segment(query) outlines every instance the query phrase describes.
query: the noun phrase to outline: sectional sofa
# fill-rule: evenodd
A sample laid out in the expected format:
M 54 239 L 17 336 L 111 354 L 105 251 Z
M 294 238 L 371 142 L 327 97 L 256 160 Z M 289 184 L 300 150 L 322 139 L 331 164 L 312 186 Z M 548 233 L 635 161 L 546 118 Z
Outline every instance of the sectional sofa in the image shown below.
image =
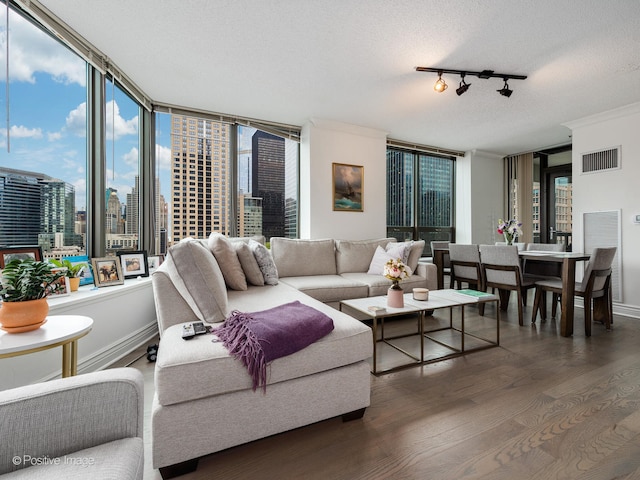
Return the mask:
M 381 294 L 391 283 L 380 275 L 366 274 L 378 246 L 386 248 L 392 239 L 354 241 L 271 239 L 271 251 L 254 239 L 228 239 L 216 233 L 206 240 L 186 239 L 171 247 L 164 262 L 151 276 L 161 339 L 155 369 L 155 392 L 151 414 L 152 462 L 165 479 L 194 470 L 199 457 L 237 445 L 340 415 L 346 420 L 362 417 L 370 401 L 370 359 L 373 345 L 370 328 L 329 305 L 342 299 Z M 229 354 L 226 348 L 211 335 L 200 335 L 188 341 L 182 338 L 184 322 L 204 321 L 216 327 L 233 311 L 254 312 L 297 300 L 327 315 L 333 320 L 333 331 L 304 349 L 271 362 L 268 367 L 268 379 L 265 392 L 253 389 L 251 379 L 243 365 Z M 434 287 L 436 280 L 435 266 L 416 266 L 414 276 L 407 280 L 407 285 Z M 416 264 L 424 244 L 408 246 Z

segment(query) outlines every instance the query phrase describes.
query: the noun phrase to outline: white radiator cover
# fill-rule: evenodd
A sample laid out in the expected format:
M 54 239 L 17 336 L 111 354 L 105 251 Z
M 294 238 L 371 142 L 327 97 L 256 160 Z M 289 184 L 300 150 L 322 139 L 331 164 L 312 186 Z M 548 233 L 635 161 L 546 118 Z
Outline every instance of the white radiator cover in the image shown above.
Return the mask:
M 584 249 L 585 253 L 592 253 L 593 249 L 599 247 L 607 247 L 616 246 L 617 250 L 612 265 L 612 277 L 611 275 L 613 302 L 622 302 L 622 286 L 621 263 L 622 254 L 621 249 L 621 210 L 613 210 L 611 211 L 589 212 L 583 213 L 583 221 Z

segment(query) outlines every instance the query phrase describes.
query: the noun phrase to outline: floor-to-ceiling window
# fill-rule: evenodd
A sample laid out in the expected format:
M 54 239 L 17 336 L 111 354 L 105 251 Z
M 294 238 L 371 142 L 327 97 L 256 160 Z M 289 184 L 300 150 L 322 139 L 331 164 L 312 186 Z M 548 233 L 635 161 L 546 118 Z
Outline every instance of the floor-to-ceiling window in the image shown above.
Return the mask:
M 0 140 L 0 245 L 40 245 L 45 257 L 82 255 L 86 254 L 86 190 L 87 153 L 86 142 L 87 63 L 51 36 L 11 9 L 9 15 L 10 29 L 7 33 L 6 7 L 0 10 L 0 94 L 4 109 Z
M 425 254 L 430 254 L 430 242 L 437 240 L 455 241 L 454 228 L 454 190 L 455 162 L 453 157 L 436 156 L 421 152 L 388 147 L 387 152 L 387 234 L 400 240 L 412 239 L 426 240 Z

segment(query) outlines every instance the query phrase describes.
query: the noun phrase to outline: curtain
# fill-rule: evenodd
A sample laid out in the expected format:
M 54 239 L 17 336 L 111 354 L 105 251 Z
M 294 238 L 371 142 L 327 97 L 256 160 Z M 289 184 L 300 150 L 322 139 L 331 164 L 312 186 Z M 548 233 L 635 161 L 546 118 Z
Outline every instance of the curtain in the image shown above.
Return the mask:
M 533 241 L 533 153 L 522 154 L 511 156 L 505 158 L 505 173 L 506 187 L 505 204 L 506 220 L 513 218 L 522 223 L 522 228 L 523 234 L 517 241 L 529 243 Z

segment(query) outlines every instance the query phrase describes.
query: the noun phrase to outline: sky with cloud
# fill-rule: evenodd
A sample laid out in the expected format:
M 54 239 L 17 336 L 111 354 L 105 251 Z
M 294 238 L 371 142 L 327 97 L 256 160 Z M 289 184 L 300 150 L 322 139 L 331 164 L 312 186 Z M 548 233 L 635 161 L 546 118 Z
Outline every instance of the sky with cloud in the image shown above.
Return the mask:
M 75 186 L 77 210 L 84 208 L 86 192 L 86 62 L 47 34 L 13 12 L 9 16 L 9 94 L 7 98 L 6 77 L 7 38 L 6 23 L 6 8 L 0 11 L 0 103 L 2 107 L 0 125 L 0 166 L 41 173 L 63 180 Z M 126 194 L 131 192 L 138 170 L 138 106 L 128 96 L 108 82 L 106 88 L 107 186 L 116 189 L 121 202 L 126 201 Z M 168 194 L 170 158 L 170 142 L 169 119 L 159 118 L 156 153 L 161 176 L 161 188 L 166 199 Z M 7 101 L 9 106 L 9 122 L 7 122 Z

